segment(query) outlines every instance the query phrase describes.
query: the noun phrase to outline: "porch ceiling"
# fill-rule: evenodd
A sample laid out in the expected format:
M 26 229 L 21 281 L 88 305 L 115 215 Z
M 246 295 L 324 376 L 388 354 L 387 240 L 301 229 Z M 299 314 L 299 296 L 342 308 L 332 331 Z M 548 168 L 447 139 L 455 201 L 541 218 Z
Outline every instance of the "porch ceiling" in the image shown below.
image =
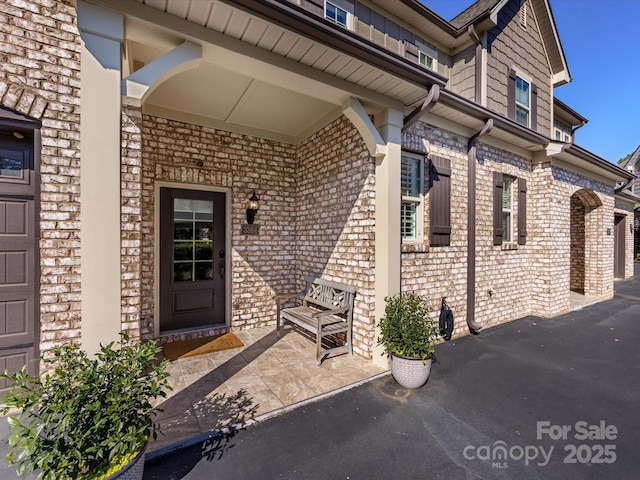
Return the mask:
M 125 74 L 134 72 L 187 40 L 203 46 L 203 60 L 198 67 L 167 79 L 146 98 L 143 107 L 145 112 L 170 118 L 259 136 L 295 144 L 336 118 L 341 114 L 343 102 L 350 97 L 359 98 L 368 114 L 374 114 L 389 106 L 406 110 L 419 103 L 426 95 L 427 87 L 401 78 L 374 65 L 243 10 L 217 0 L 88 0 L 120 9 L 125 13 L 126 47 L 127 64 Z

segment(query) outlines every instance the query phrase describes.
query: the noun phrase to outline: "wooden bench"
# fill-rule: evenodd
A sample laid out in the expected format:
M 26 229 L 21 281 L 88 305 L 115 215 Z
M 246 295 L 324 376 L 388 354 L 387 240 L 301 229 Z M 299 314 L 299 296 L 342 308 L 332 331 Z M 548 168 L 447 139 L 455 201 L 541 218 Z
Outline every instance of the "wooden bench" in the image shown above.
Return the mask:
M 331 353 L 345 351 L 352 355 L 352 325 L 354 301 L 356 289 L 352 286 L 330 281 L 312 275 L 305 277 L 306 287 L 304 291 L 296 294 L 276 296 L 277 312 L 277 336 L 279 337 L 285 322 L 290 322 L 314 334 L 316 338 L 316 361 L 319 366 L 324 357 Z M 322 349 L 322 338 L 339 333 L 346 333 L 346 344 L 334 348 Z M 295 305 L 285 308 L 285 304 L 292 303 L 296 300 Z

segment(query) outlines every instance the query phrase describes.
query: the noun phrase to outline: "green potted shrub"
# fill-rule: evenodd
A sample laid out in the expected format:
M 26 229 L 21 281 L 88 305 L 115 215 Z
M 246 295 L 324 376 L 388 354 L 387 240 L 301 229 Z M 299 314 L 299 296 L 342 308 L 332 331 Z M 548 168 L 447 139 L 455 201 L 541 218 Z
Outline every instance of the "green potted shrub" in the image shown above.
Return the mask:
M 17 465 L 17 473 L 21 475 L 38 470 L 38 479 L 54 480 L 67 479 L 128 479 L 141 478 L 146 444 L 149 437 L 157 438 L 158 425 L 153 420 L 159 408 L 153 406 L 152 400 L 157 397 L 166 397 L 168 386 L 167 360 L 156 361 L 161 348 L 153 341 L 147 342 L 129 341 L 127 334 L 122 333 L 119 341 L 103 345 L 93 359 L 77 346 L 69 344 L 55 347 L 42 358 L 43 374 L 39 377 L 30 376 L 23 371 L 10 375 L 6 373 L 0 376 L 8 381 L 12 388 L 0 401 L 4 404 L 0 411 L 7 416 L 11 431 L 8 443 L 11 450 L 7 457 L 8 463 Z
M 428 303 L 428 298 L 412 292 L 407 292 L 384 298 L 386 303 L 384 316 L 379 320 L 380 336 L 377 343 L 384 347 L 389 357 L 391 373 L 398 383 L 407 388 L 417 388 L 425 384 L 429 376 L 435 350 L 434 344 L 440 335 L 437 323 L 429 316 L 432 310 Z

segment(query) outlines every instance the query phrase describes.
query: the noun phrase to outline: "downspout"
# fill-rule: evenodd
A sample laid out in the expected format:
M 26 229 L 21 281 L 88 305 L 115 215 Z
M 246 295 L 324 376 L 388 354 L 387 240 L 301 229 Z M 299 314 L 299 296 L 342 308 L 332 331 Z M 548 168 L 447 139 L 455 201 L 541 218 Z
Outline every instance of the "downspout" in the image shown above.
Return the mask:
M 466 317 L 468 326 L 471 332 L 475 334 L 479 332 L 482 328 L 475 320 L 475 304 L 476 260 L 476 157 L 476 145 L 479 138 L 489 133 L 493 127 L 493 119 L 488 117 L 483 128 L 469 139 L 468 146 L 468 222 L 467 230 L 468 234 L 467 261 L 467 313 Z
M 482 42 L 475 29 L 475 25 L 470 24 L 467 29 L 467 33 L 475 44 L 476 45 L 475 56 L 475 70 L 474 74 L 475 78 L 475 101 L 478 105 L 482 105 L 482 66 L 483 60 L 482 53 L 483 49 Z
M 415 109 L 408 115 L 404 119 L 403 125 L 401 129 L 403 132 L 414 124 L 419 121 L 422 116 L 433 108 L 439 100 L 440 94 L 440 87 L 435 83 L 431 88 L 421 106 L 420 106 Z
M 582 121 L 582 123 L 581 124 L 576 126 L 571 130 L 572 136 L 572 143 L 574 140 L 575 132 L 579 129 L 586 125 L 587 121 Z

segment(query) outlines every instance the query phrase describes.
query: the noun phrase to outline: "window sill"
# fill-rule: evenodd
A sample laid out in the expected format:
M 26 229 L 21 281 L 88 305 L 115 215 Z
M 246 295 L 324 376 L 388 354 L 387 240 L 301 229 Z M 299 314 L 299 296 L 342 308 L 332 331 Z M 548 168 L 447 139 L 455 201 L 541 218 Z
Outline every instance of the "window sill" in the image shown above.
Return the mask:
M 425 253 L 429 252 L 429 245 L 422 243 L 403 243 L 401 249 L 401 253 Z

